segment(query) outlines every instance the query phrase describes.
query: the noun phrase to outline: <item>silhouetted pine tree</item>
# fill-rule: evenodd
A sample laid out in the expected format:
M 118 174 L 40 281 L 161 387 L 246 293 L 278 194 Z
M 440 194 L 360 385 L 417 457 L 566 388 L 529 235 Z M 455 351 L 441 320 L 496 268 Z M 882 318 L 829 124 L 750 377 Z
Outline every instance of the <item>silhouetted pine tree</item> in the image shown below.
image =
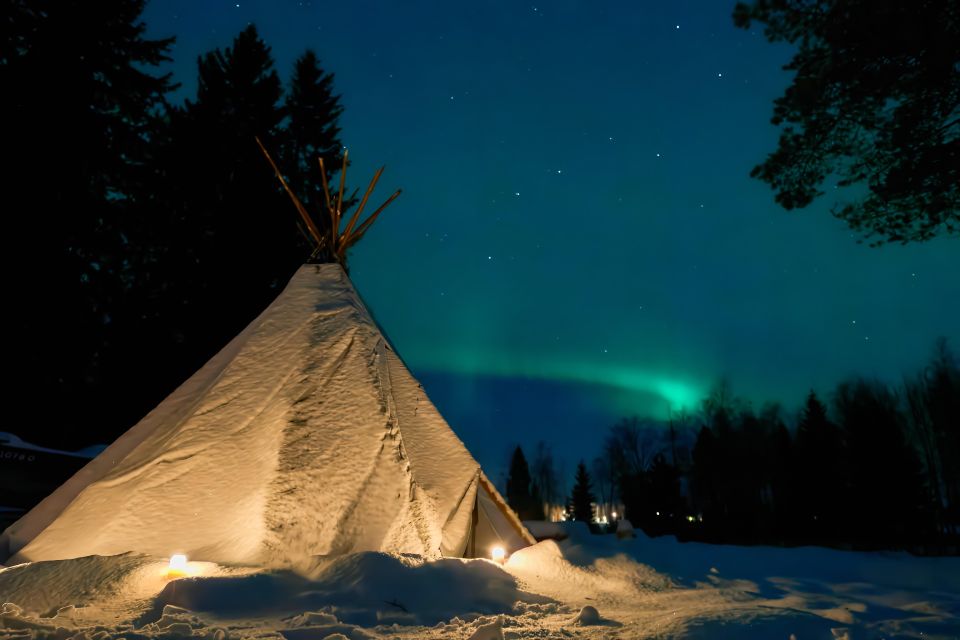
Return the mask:
M 183 178 L 195 197 L 188 200 L 200 245 L 196 256 L 202 267 L 216 272 L 208 274 L 213 294 L 221 283 L 237 279 L 238 273 L 226 273 L 223 266 L 234 262 L 233 269 L 239 268 L 255 277 L 244 288 L 272 287 L 300 261 L 302 253 L 296 251 L 295 216 L 283 215 L 279 205 L 290 206 L 278 191 L 276 181 L 254 141 L 258 135 L 269 148 L 274 147 L 284 113 L 280 105 L 282 90 L 269 49 L 252 24 L 240 33 L 228 49 L 211 51 L 199 59 L 197 99 L 188 102 L 179 119 L 176 141 L 190 156 L 182 159 L 191 173 Z M 282 260 L 283 254 L 295 254 Z
M 141 18 L 144 0 L 106 0 L 99 2 L 27 0 L 5 4 L 0 51 L 0 82 L 5 96 L 0 101 L 0 119 L 4 124 L 5 174 L 4 213 L 6 296 L 16 302 L 18 312 L 7 317 L 16 338 L 9 356 L 16 373 L 8 390 L 17 408 L 44 407 L 43 421 L 28 416 L 31 439 L 67 447 L 88 443 L 129 412 L 125 391 L 134 385 L 124 364 L 124 305 L 138 273 L 129 267 L 136 254 L 140 213 L 138 205 L 157 122 L 154 114 L 171 87 L 169 76 L 152 73 L 150 68 L 166 60 L 173 39 L 147 39 Z M 21 424 L 21 417 L 14 412 L 10 423 Z
M 287 173 L 286 178 L 309 211 L 319 211 L 325 206 L 318 158 L 323 158 L 331 194 L 335 199 L 340 183 L 335 179 L 342 165 L 343 145 L 340 139 L 339 118 L 343 111 L 339 95 L 334 93 L 333 74 L 323 70 L 315 53 L 308 50 L 296 61 L 285 103 L 285 112 L 288 119 L 282 138 L 282 147 L 279 156 Z M 350 198 L 350 192 L 345 188 L 345 202 L 348 206 L 355 198 Z M 326 225 L 328 221 L 326 216 L 318 216 L 318 225 Z
M 213 50 L 198 59 L 198 85 L 196 99 L 171 112 L 171 144 L 166 153 L 163 189 L 170 203 L 157 215 L 165 220 L 160 239 L 166 242 L 157 265 L 163 283 L 168 325 L 178 327 L 178 334 L 170 339 L 180 343 L 184 358 L 176 360 L 182 371 L 174 380 L 192 372 L 270 303 L 310 250 L 297 230 L 297 217 L 255 142 L 256 135 L 276 154 L 283 116 L 281 85 L 269 49 L 252 25 L 243 30 L 227 48 Z
M 924 485 L 921 466 L 916 452 L 908 442 L 904 432 L 904 418 L 899 410 L 896 396 L 884 386 L 862 380 L 841 384 L 836 393 L 837 416 L 845 435 L 847 462 L 849 466 L 849 493 L 845 506 L 849 524 L 848 529 L 855 542 L 871 546 L 893 545 L 898 546 L 914 543 L 931 533 L 929 496 Z
M 705 425 L 700 428 L 692 453 L 691 476 L 690 482 L 692 502 L 695 509 L 702 518 L 705 530 L 712 531 L 717 528 L 716 523 L 723 518 L 723 513 L 718 488 L 721 470 L 718 457 L 719 451 L 716 437 L 710 428 Z
M 847 471 L 843 460 L 844 452 L 840 429 L 829 420 L 826 407 L 812 390 L 807 397 L 797 428 L 796 443 L 796 475 L 798 487 L 796 510 L 796 524 L 799 536 L 825 541 L 836 539 L 844 524 L 844 505 L 847 499 Z
M 581 460 L 577 467 L 575 478 L 575 482 L 569 500 L 568 510 L 572 517 L 576 521 L 585 522 L 591 525 L 594 516 L 593 505 L 595 501 L 595 497 L 592 491 L 592 483 L 588 472 L 585 463 Z
M 511 458 L 509 473 L 506 484 L 507 501 L 522 520 L 543 520 L 544 516 L 539 490 L 533 486 L 527 462 L 521 447 L 517 446 Z
M 921 453 L 928 486 L 931 491 L 933 506 L 936 516 L 936 528 L 942 538 L 957 537 L 960 524 L 960 513 L 957 502 L 960 497 L 960 402 L 960 367 L 947 346 L 945 338 L 937 341 L 933 360 L 919 375 L 905 381 L 905 394 L 912 439 Z
M 731 491 L 728 501 L 728 529 L 733 536 L 740 540 L 759 541 L 770 534 L 771 490 L 769 460 L 771 449 L 771 435 L 767 425 L 750 410 L 740 413 L 727 448 L 727 473 L 730 478 Z
M 738 429 L 735 420 L 737 416 L 743 416 L 746 410 L 744 402 L 735 396 L 726 380 L 719 380 L 702 404 L 702 412 L 709 435 L 701 430 L 694 452 L 694 471 L 703 509 L 704 525 L 702 529 L 718 540 L 735 539 L 744 532 L 743 517 L 752 499 L 747 475 L 754 471 L 745 467 L 746 463 L 742 429 Z
M 655 535 L 674 532 L 678 523 L 684 514 L 680 491 L 679 474 L 677 468 L 669 462 L 663 453 L 659 453 L 654 457 L 649 473 L 650 499 L 649 509 L 653 512 L 652 519 L 648 519 L 650 523 L 645 529 L 648 534 Z
M 941 474 L 942 488 L 940 492 L 943 501 L 947 533 L 955 537 L 960 535 L 960 363 L 955 355 L 949 348 L 945 337 L 937 341 L 934 358 L 924 373 L 925 385 L 924 399 L 935 439 Z
M 151 206 L 149 243 L 153 257 L 150 286 L 145 288 L 150 304 L 142 304 L 144 316 L 153 319 L 152 330 L 144 332 L 164 357 L 156 358 L 154 396 L 143 406 L 146 411 L 242 329 L 245 324 L 271 302 L 312 249 L 297 228 L 299 219 L 253 139 L 259 136 L 303 199 L 309 201 L 320 184 L 319 165 L 309 154 L 340 147 L 338 119 L 342 109 L 332 89 L 332 75 L 321 71 L 314 55 L 305 53 L 297 62 L 286 102 L 270 51 L 252 24 L 236 36 L 230 46 L 199 56 L 197 95 L 182 107 L 169 109 L 167 135 L 160 147 L 152 193 L 161 194 Z
M 770 526 L 780 541 L 796 539 L 797 503 L 798 492 L 796 454 L 794 444 L 786 425 L 781 422 L 775 426 L 772 436 L 771 451 L 765 457 L 769 462 L 771 497 L 771 508 L 773 520 Z

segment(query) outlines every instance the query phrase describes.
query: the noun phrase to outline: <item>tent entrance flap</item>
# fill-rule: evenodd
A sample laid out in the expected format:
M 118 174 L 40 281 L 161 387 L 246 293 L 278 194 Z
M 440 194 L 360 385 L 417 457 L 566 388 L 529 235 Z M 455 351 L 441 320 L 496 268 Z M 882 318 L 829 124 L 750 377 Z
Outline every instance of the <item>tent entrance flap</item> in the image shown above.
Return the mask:
M 494 547 L 500 546 L 509 553 L 529 545 L 516 531 L 515 525 L 506 518 L 495 501 L 485 489 L 481 488 L 477 493 L 477 518 L 475 524 L 473 540 L 473 557 L 490 557 Z

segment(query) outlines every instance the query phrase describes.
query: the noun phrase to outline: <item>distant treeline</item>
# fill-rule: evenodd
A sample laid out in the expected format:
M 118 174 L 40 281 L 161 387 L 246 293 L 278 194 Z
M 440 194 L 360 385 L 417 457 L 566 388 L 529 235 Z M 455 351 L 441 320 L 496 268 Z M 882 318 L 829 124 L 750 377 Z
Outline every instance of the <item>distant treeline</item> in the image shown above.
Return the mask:
M 207 360 L 271 301 L 311 251 L 297 227 L 299 219 L 253 139 L 259 135 L 306 206 L 314 206 L 321 181 L 317 158 L 323 156 L 334 189 L 342 157 L 338 123 L 342 108 L 330 75 L 311 51 L 304 51 L 281 81 L 267 45 L 249 25 L 227 46 L 198 57 L 196 92 L 179 105 L 170 101 L 177 79 L 158 70 L 172 51 L 173 39 L 147 39 L 141 19 L 145 0 L 26 0 L 4 4 L 0 45 L 0 119 L 4 124 L 4 275 L 10 380 L 7 429 L 38 443 L 70 448 L 111 440 L 131 426 Z
M 865 379 L 849 379 L 823 398 L 811 391 L 791 427 L 779 405 L 769 404 L 757 412 L 723 382 L 716 385 L 696 414 L 680 413 L 667 424 L 633 417 L 612 427 L 589 469 L 581 460 L 572 490 L 563 502 L 549 446 L 540 443 L 529 470 L 522 451 L 515 450 L 507 483 L 508 500 L 527 519 L 545 518 L 544 505 L 565 503 L 567 518 L 613 522 L 621 516 L 650 535 L 675 534 L 681 539 L 743 544 L 817 544 L 860 549 L 901 549 L 929 553 L 957 553 L 960 546 L 960 368 L 945 339 L 940 339 L 928 366 L 896 387 Z

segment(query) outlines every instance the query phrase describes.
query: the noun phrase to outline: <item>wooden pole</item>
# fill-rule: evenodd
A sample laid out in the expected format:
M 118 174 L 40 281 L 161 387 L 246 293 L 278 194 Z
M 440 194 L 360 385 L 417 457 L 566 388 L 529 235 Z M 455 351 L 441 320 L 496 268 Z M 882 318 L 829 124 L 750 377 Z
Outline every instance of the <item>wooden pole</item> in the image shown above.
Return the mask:
M 360 216 L 366 204 L 368 199 L 371 194 L 385 167 L 381 167 L 375 174 L 368 187 L 358 207 L 352 216 L 340 239 L 342 241 L 349 236 Z
M 335 214 L 335 222 L 333 230 L 333 238 L 336 243 L 340 233 L 340 219 L 342 212 L 343 195 L 345 186 L 345 179 L 348 161 L 348 149 L 345 149 L 344 152 L 340 180 L 337 203 Z
M 323 192 L 324 194 L 326 207 L 329 213 L 332 209 L 331 198 L 325 170 L 324 162 L 322 157 L 318 157 L 322 180 Z
M 384 209 L 401 194 L 402 190 L 398 189 L 395 193 L 388 198 L 379 208 L 352 233 L 350 237 L 345 240 L 344 246 L 344 250 L 348 248 L 360 240 L 365 233 Z
M 255 140 L 273 169 L 276 176 L 281 183 L 284 189 L 293 202 L 298 212 L 304 221 L 314 238 L 318 246 L 322 246 L 323 242 L 318 228 L 298 198 L 293 192 L 280 172 L 278 167 L 257 135 Z

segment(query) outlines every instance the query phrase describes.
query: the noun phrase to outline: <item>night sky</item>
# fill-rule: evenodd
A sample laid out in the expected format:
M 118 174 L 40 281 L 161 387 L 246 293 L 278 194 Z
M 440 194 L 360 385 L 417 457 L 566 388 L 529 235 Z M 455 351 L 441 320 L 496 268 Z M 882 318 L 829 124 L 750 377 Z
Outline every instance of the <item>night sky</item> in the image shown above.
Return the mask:
M 778 131 L 769 123 L 773 100 L 787 87 L 790 49 L 733 26 L 731 2 L 456 2 L 233 2 L 156 0 L 144 14 L 150 37 L 177 36 L 173 69 L 183 98 L 194 95 L 198 54 L 228 44 L 251 21 L 270 46 L 284 80 L 302 50 L 312 47 L 335 78 L 344 107 L 342 137 L 353 162 L 347 182 L 363 187 L 379 164 L 388 165 L 377 192 L 381 200 L 398 186 L 405 190 L 351 256 L 351 277 L 398 350 L 441 410 L 482 463 L 498 476 L 511 446 L 549 439 L 567 466 L 597 453 L 604 430 L 621 415 L 665 416 L 670 409 L 693 407 L 720 375 L 757 406 L 775 398 L 793 412 L 811 387 L 826 394 L 839 380 L 856 373 L 897 382 L 927 362 L 936 336 L 946 336 L 960 350 L 960 253 L 956 237 L 917 245 L 870 248 L 828 213 L 832 200 L 824 198 L 806 211 L 787 213 L 776 206 L 769 188 L 747 174 L 775 145 Z

